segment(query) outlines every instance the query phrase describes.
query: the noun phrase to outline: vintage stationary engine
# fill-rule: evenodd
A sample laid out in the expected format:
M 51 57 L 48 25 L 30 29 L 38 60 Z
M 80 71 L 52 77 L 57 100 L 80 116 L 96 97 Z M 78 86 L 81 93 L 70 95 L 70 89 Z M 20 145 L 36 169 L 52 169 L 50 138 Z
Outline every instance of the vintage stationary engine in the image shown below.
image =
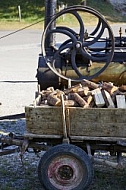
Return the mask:
M 118 37 L 114 37 L 113 32 L 110 26 L 103 16 L 97 11 L 90 7 L 78 5 L 67 7 L 56 14 L 57 0 L 45 0 L 45 23 L 41 46 L 42 48 L 42 52 L 39 57 L 38 67 L 37 72 L 37 78 L 40 85 L 41 89 L 45 89 L 50 86 L 54 86 L 56 88 L 61 89 L 68 85 L 68 81 L 75 83 L 79 82 L 84 79 L 96 81 L 96 82 L 103 81 L 110 81 L 118 85 L 126 83 L 126 43 L 126 37 L 123 37 L 121 29 Z M 71 17 L 75 25 L 74 29 L 69 26 L 65 26 L 65 20 L 67 19 L 71 20 Z M 90 27 L 90 20 L 88 26 L 86 25 L 89 14 L 91 19 L 94 18 L 94 26 Z

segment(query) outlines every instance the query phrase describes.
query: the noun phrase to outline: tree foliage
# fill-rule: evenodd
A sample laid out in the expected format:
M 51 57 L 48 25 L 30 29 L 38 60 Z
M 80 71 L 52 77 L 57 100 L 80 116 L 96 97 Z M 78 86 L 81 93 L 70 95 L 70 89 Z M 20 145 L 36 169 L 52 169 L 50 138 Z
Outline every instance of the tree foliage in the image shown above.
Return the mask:
M 43 19 L 44 17 L 45 4 L 45 0 L 0 0 L 0 18 L 1 22 L 3 20 L 11 21 L 18 20 L 18 7 L 20 4 L 22 19 L 30 21 L 33 21 L 37 19 Z M 97 10 L 102 14 L 108 19 L 115 22 L 120 21 L 125 19 L 120 17 L 119 13 L 115 10 L 109 2 L 104 0 L 86 0 L 86 5 L 91 7 Z M 83 0 L 61 0 L 57 0 L 57 7 L 58 9 L 58 5 L 65 4 L 67 4 L 67 6 L 76 5 L 80 5 Z

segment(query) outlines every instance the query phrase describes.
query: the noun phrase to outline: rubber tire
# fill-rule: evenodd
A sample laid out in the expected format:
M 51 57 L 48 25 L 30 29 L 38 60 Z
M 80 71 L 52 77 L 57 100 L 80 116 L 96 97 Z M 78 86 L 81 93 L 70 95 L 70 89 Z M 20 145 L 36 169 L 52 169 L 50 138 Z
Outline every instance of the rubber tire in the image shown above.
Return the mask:
M 68 144 L 60 144 L 62 145 L 57 145 L 53 147 L 49 150 L 41 157 L 38 167 L 38 176 L 41 183 L 45 188 L 47 190 L 61 190 L 61 189 L 65 190 L 65 188 L 63 187 L 58 188 L 53 185 L 50 181 L 48 177 L 48 169 L 50 165 L 54 160 L 55 159 L 61 156 L 61 155 L 65 157 L 69 156 L 77 160 L 77 161 L 80 165 L 83 172 L 82 179 L 78 185 L 74 188 L 68 187 L 67 185 L 67 190 L 87 190 L 89 187 L 92 181 L 94 173 L 92 164 L 89 157 L 85 151 L 78 147 L 74 145 Z

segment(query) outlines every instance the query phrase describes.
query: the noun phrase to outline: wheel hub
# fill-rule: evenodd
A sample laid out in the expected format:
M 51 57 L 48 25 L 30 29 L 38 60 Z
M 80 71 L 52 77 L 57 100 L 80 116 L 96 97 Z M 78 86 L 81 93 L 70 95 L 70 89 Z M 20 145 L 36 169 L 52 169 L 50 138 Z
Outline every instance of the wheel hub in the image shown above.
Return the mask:
M 58 175 L 61 179 L 66 180 L 70 180 L 73 176 L 73 171 L 71 167 L 67 165 L 64 165 L 60 167 L 58 171 Z
M 80 49 L 82 46 L 82 42 L 78 41 L 76 43 L 76 49 Z

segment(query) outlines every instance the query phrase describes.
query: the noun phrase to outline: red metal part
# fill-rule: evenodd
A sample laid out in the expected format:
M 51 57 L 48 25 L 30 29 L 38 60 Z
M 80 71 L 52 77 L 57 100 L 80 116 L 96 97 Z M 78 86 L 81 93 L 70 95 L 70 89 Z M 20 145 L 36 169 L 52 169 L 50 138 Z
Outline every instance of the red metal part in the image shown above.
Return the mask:
M 83 172 L 80 162 L 75 158 L 69 155 L 63 155 L 56 157 L 50 164 L 48 168 L 48 178 L 52 185 L 58 189 L 67 190 L 73 189 L 79 185 L 82 180 L 84 174 L 84 170 Z

